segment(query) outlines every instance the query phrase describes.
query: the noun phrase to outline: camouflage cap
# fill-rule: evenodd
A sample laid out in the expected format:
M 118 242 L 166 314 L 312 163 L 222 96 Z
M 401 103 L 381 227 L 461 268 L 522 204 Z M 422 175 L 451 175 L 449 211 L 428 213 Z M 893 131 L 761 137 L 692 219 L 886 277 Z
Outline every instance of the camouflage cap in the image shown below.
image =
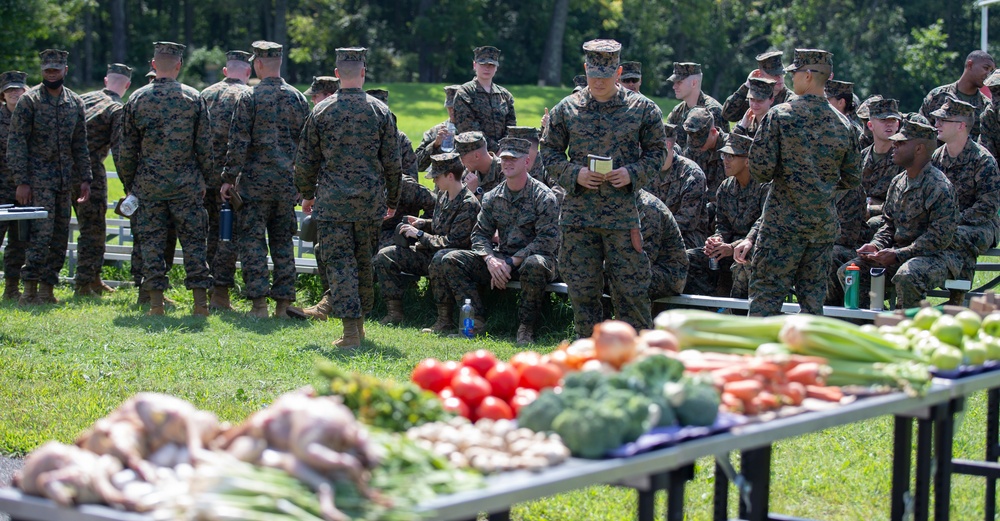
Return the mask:
M 674 82 L 680 81 L 692 75 L 701 74 L 702 72 L 702 68 L 701 64 L 690 62 L 675 62 L 673 68 L 673 74 L 667 78 L 667 81 Z
M 464 167 L 460 159 L 460 154 L 456 152 L 448 152 L 450 153 L 437 154 L 431 156 L 431 166 L 424 177 L 428 179 L 432 179 L 449 172 L 455 173 L 457 178 L 461 179 L 461 175 L 464 170 Z
M 827 51 L 818 49 L 795 49 L 793 63 L 783 69 L 787 72 L 792 72 L 801 69 L 813 70 L 826 73 L 832 72 L 833 64 L 833 54 Z
M 133 71 L 133 69 L 125 64 L 117 63 L 107 64 L 107 74 L 117 74 L 125 76 L 130 78 Z
M 784 74 L 784 70 L 782 62 L 783 51 L 770 51 L 757 55 L 755 58 L 758 64 L 758 69 L 767 74 L 773 76 L 780 76 Z
M 1000 69 L 997 69 L 987 77 L 988 78 L 984 81 L 984 85 L 992 90 L 997 87 L 1000 87 Z
M 148 78 L 155 78 L 156 76 L 156 72 L 154 69 L 150 69 L 146 74 L 145 77 Z
M 231 50 L 226 53 L 226 61 L 235 61 L 248 62 L 251 60 L 252 54 L 241 50 Z
M 272 58 L 281 57 L 283 48 L 282 45 L 274 42 L 260 40 L 252 43 L 251 46 L 255 58 Z
M 388 104 L 389 94 L 389 90 L 378 88 L 365 90 L 367 94 L 372 96 L 386 104 Z
M 367 48 L 359 47 L 351 47 L 347 48 L 336 48 L 336 61 L 339 62 L 355 61 L 366 62 Z
M 903 121 L 910 121 L 919 123 L 930 126 L 932 125 L 928 119 L 918 112 L 912 112 L 903 114 Z
M 168 55 L 182 57 L 187 46 L 178 43 L 162 41 L 158 42 L 154 42 L 154 55 Z
M 827 80 L 825 86 L 824 91 L 827 98 L 833 97 L 840 98 L 848 97 L 849 98 L 853 96 L 853 84 L 854 83 L 836 80 Z
M 894 119 L 901 120 L 902 117 L 898 109 L 898 101 L 894 99 L 887 99 L 883 98 L 869 102 L 868 107 L 869 117 L 866 119 Z
M 664 122 L 663 125 L 664 126 L 665 138 L 675 140 L 676 138 L 676 130 L 677 126 L 670 123 Z
M 683 124 L 683 128 L 688 136 L 688 146 L 693 149 L 701 148 L 707 140 L 710 132 L 714 125 L 714 118 L 710 111 L 703 107 L 695 107 L 689 113 Z
M 54 49 L 47 49 L 39 53 L 42 70 L 49 69 L 61 69 L 67 66 L 68 53 L 67 51 Z
M 446 95 L 445 104 L 444 102 L 445 107 L 453 107 L 455 102 L 457 91 L 461 89 L 461 85 L 451 85 L 444 87 L 444 90 Z
M 27 73 L 20 71 L 7 71 L 0 74 L 0 92 L 2 92 L 11 89 L 19 88 L 26 89 Z
M 620 63 L 622 69 L 622 73 L 620 77 L 622 80 L 629 79 L 641 79 L 642 75 L 641 70 L 641 62 L 633 61 L 629 61 Z
M 331 76 L 317 76 L 319 77 L 314 77 L 310 86 L 303 94 L 306 96 L 310 97 L 316 94 L 333 94 L 339 90 L 340 82 L 339 78 Z
M 875 101 L 884 99 L 882 95 L 876 94 L 871 96 L 870 96 L 862 103 L 856 108 L 855 114 L 861 119 L 870 119 L 870 115 L 869 108 L 870 104 Z
M 574 92 L 588 86 L 587 79 L 587 75 L 577 75 L 573 78 L 574 88 Z
M 752 78 L 748 80 L 749 88 L 747 98 L 758 100 L 764 100 L 772 98 L 774 94 L 773 88 L 777 81 L 765 78 Z
M 482 46 L 474 49 L 474 61 L 479 64 L 491 64 L 499 66 L 499 60 L 501 52 L 498 48 L 491 46 Z
M 751 137 L 735 133 L 730 133 L 727 138 L 724 146 L 719 151 L 719 152 L 737 156 L 748 156 L 750 148 L 754 141 Z
M 925 124 L 914 121 L 905 120 L 897 133 L 887 139 L 894 141 L 905 141 L 914 139 L 937 140 L 937 135 L 935 128 Z
M 618 69 L 619 65 L 619 55 L 622 47 L 620 43 L 614 40 L 608 39 L 598 39 L 585 42 L 582 47 L 585 52 L 586 58 L 587 76 L 597 78 L 609 78 L 614 76 Z
M 972 105 L 954 98 L 949 98 L 942 107 L 937 110 L 930 113 L 930 116 L 946 121 L 959 121 L 972 122 L 975 116 L 975 107 Z
M 507 136 L 509 137 L 528 140 L 536 144 L 539 142 L 539 132 L 537 128 L 525 126 L 507 126 Z
M 462 155 L 479 150 L 486 147 L 487 143 L 485 137 L 481 131 L 470 131 L 461 133 L 455 136 L 455 141 L 456 151 Z
M 531 145 L 531 142 L 527 140 L 510 137 L 505 137 L 499 141 L 499 157 L 511 157 L 518 158 L 528 156 Z

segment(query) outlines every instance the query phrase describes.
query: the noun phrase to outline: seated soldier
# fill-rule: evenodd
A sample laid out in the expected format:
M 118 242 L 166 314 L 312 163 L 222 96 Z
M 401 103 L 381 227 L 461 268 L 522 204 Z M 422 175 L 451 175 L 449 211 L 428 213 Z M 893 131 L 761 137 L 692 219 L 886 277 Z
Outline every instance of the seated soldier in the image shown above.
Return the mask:
M 775 80 L 763 78 L 752 78 L 747 81 L 749 86 L 746 96 L 749 107 L 733 130 L 733 133 L 741 134 L 753 138 L 756 134 L 764 115 L 769 111 L 775 100 L 774 93 Z
M 734 263 L 734 253 L 737 246 L 745 242 L 752 245 L 755 240 L 757 229 L 754 225 L 760 218 L 770 187 L 770 183 L 761 184 L 750 176 L 748 158 L 749 151 L 753 138 L 734 133 L 730 134 L 724 147 L 720 149 L 725 167 L 726 178 L 719 187 L 716 198 L 717 211 L 715 233 L 707 238 L 702 247 L 686 250 L 689 263 L 687 284 L 683 293 L 748 298 L 749 264 Z M 710 259 L 714 259 L 718 264 L 715 270 L 710 268 Z
M 869 97 L 862 103 L 858 106 L 855 112 L 862 129 L 862 136 L 859 142 L 859 147 L 863 150 L 871 146 L 874 142 L 873 134 L 871 129 L 867 124 L 870 119 L 870 106 L 873 102 L 884 99 L 881 95 L 876 94 Z
M 675 142 L 677 129 L 675 125 L 664 124 L 666 139 L 667 158 L 658 173 L 650 179 L 645 189 L 667 205 L 680 229 L 687 248 L 699 247 L 704 243 L 706 222 L 706 182 L 704 173 L 693 161 L 677 153 Z
M 830 277 L 825 305 L 842 306 L 844 303 L 844 295 L 839 279 L 839 267 L 857 256 L 857 249 L 868 240 L 869 232 L 868 222 L 866 218 L 866 198 L 863 186 L 859 186 L 853 189 L 836 192 L 835 197 L 840 229 L 840 233 L 834 244 L 831 258 Z
M 883 204 L 887 195 L 889 184 L 901 170 L 893 163 L 891 155 L 892 143 L 889 138 L 899 130 L 902 117 L 898 110 L 898 100 L 880 98 L 869 102 L 867 107 L 868 119 L 865 127 L 871 131 L 872 144 L 862 150 L 862 186 L 867 197 L 866 202 L 868 212 L 869 238 L 881 227 L 882 221 L 881 216 Z
M 644 251 L 649 259 L 651 272 L 650 295 L 651 300 L 680 294 L 684 287 L 687 276 L 688 262 L 684 241 L 679 228 L 672 214 L 667 206 L 649 192 L 640 189 L 637 196 L 637 206 Z M 615 304 L 614 309 L 622 309 L 624 304 Z
M 961 270 L 958 276 L 964 280 L 973 280 L 978 256 L 996 244 L 1000 228 L 1000 174 L 996 160 L 987 150 L 972 139 L 970 134 L 976 115 L 975 106 L 955 99 L 948 101 L 939 109 L 931 113 L 935 120 L 938 138 L 944 144 L 934 151 L 931 161 L 934 166 L 943 172 L 953 186 L 958 215 L 958 227 L 950 247 L 961 261 Z M 949 304 L 964 305 L 965 292 L 959 290 L 951 290 Z
M 710 202 L 714 202 L 715 194 L 720 184 L 725 178 L 725 169 L 719 151 L 725 145 L 727 134 L 715 125 L 715 118 L 707 108 L 697 107 L 692 109 L 682 125 L 687 137 L 686 146 L 682 151 L 682 155 L 694 161 L 705 174 L 707 186 L 707 194 Z
M 397 228 L 397 244 L 380 249 L 373 262 L 383 296 L 387 301 L 388 313 L 381 321 L 383 325 L 400 323 L 403 319 L 403 296 L 410 277 L 403 275 L 429 275 L 429 265 L 440 263 L 446 253 L 455 249 L 467 249 L 471 247 L 471 233 L 480 209 L 480 203 L 463 184 L 461 178 L 464 169 L 456 152 L 431 156 L 433 164 L 425 177 L 432 179 L 438 192 L 438 200 L 434 208 L 433 219 L 420 219 L 410 215 L 405 217 L 408 222 L 399 224 Z M 453 328 L 452 305 L 438 306 L 438 321 L 429 329 L 434 332 L 441 332 Z
M 483 194 L 491 190 L 501 183 L 504 177 L 501 171 L 501 160 L 487 149 L 487 140 L 480 131 L 471 131 L 459 134 L 455 137 L 456 151 L 460 154 L 461 160 L 467 171 L 476 176 L 478 189 L 473 189 L 476 196 L 481 199 Z M 466 181 L 471 186 L 473 184 Z
M 394 217 L 383 220 L 379 240 L 379 250 L 393 245 L 397 234 L 398 225 L 401 224 L 404 216 L 416 217 L 422 214 L 425 217 L 433 215 L 435 204 L 435 195 L 427 188 L 420 184 L 414 176 L 418 173 L 413 168 L 413 175 L 409 175 L 408 169 L 404 166 L 404 174 L 401 178 L 399 200 Z
M 472 234 L 472 250 L 454 250 L 447 253 L 441 262 L 430 266 L 430 281 L 436 286 L 435 297 L 438 307 L 471 299 L 474 312 L 474 335 L 485 331 L 484 307 L 477 288 L 480 283 L 495 289 L 504 289 L 510 280 L 520 280 L 521 288 L 517 340 L 519 344 L 534 343 L 534 326 L 545 298 L 545 286 L 554 279 L 560 236 L 558 224 L 559 206 L 555 196 L 549 188 L 529 176 L 527 158 L 530 141 L 509 137 L 501 140 L 499 150 L 505 181 L 482 197 L 482 207 Z M 491 238 L 499 234 L 499 245 L 494 245 Z
M 896 290 L 897 308 L 916 307 L 929 291 L 943 284 L 949 275 L 958 272 L 958 262 L 947 250 L 957 227 L 955 196 L 952 186 L 945 175 L 931 164 L 931 152 L 936 146 L 937 136 L 933 128 L 916 122 L 904 121 L 902 129 L 890 138 L 893 142 L 893 162 L 905 170 L 892 180 L 883 209 L 883 224 L 870 242 L 858 249 L 859 256 L 841 266 L 837 277 L 843 287 L 847 268 L 852 262 L 861 269 L 859 302 L 862 308 L 868 308 L 870 281 L 869 271 L 873 267 L 884 267 Z

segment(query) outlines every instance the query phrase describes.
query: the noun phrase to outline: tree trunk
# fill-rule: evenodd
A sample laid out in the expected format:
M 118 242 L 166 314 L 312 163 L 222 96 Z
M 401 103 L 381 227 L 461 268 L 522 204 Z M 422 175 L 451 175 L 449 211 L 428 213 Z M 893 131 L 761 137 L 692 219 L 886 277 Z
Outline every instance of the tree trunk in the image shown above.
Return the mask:
M 262 29 L 260 33 L 262 35 L 261 39 L 273 41 L 273 36 L 272 36 L 274 25 L 272 15 L 272 4 L 271 0 L 261 0 L 259 4 L 259 10 L 261 26 Z
M 274 27 L 274 41 L 284 46 L 283 52 L 284 58 L 282 62 L 280 74 L 284 77 L 287 72 L 287 64 L 288 60 L 289 44 L 287 36 L 287 22 L 286 18 L 287 6 L 287 0 L 275 0 Z
M 194 28 L 195 4 L 194 0 L 184 0 L 184 45 L 192 45 L 194 41 Z
M 180 0 L 170 0 L 170 8 L 171 20 L 175 21 L 180 19 L 181 12 L 180 11 Z M 178 43 L 179 36 L 178 23 L 170 23 L 169 35 L 170 41 Z
M 418 33 L 417 35 L 418 45 L 418 73 L 420 82 L 435 82 L 438 80 L 436 72 L 436 66 L 433 46 L 427 38 Z M 416 26 L 421 27 L 429 23 L 429 13 L 434 4 L 434 0 L 420 0 L 416 20 Z
M 91 83 L 93 75 L 93 58 L 94 22 L 93 7 L 85 7 L 83 15 L 84 18 L 83 23 L 84 36 L 83 41 L 83 62 L 80 76 L 84 83 Z
M 568 0 L 554 0 L 553 12 L 539 70 L 539 78 L 538 85 L 543 86 L 557 86 L 561 84 L 561 72 L 564 38 L 568 15 Z
M 127 32 L 125 18 L 125 9 L 124 0 L 111 0 L 112 36 L 112 58 L 115 63 L 125 63 L 127 59 Z

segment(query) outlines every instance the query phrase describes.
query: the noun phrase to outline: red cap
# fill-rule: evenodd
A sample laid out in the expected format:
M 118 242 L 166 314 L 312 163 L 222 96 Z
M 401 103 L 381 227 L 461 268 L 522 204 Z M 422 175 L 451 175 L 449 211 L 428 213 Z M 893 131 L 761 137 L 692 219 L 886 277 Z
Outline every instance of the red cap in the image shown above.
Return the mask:
M 852 262 L 851 265 L 846 268 L 848 270 L 860 271 L 860 269 L 856 264 Z

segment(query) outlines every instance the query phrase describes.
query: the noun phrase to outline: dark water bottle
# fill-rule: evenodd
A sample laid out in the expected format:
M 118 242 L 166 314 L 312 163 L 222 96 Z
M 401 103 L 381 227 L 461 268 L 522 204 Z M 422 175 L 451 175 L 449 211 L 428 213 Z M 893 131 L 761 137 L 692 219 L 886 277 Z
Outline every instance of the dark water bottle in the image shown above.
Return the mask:
M 223 202 L 220 209 L 219 218 L 219 240 L 226 242 L 230 242 L 232 238 L 233 216 L 232 206 L 227 202 Z

